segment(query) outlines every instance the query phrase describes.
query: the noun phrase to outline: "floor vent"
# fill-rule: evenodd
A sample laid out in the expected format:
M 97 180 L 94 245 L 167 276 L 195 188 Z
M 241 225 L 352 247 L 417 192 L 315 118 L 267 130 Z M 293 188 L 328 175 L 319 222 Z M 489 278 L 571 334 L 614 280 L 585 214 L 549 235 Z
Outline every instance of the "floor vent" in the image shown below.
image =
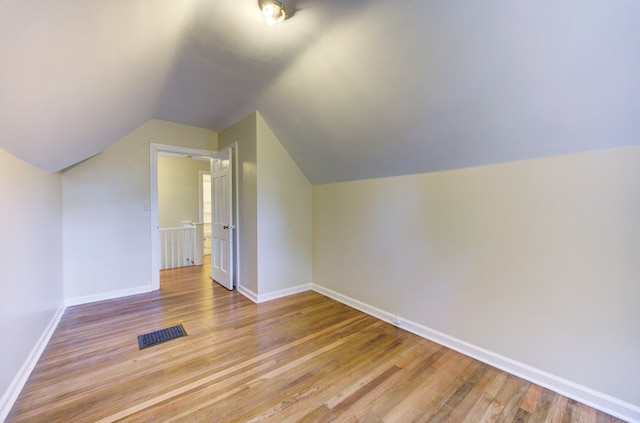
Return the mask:
M 143 349 L 149 347 L 183 336 L 188 336 L 182 324 L 151 332 L 138 336 L 139 349 Z

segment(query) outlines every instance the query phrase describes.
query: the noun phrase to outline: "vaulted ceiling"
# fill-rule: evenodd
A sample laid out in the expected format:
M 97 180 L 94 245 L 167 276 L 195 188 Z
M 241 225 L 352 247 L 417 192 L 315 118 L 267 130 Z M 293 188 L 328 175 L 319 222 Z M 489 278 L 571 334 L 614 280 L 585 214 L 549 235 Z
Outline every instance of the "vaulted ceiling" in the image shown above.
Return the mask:
M 221 131 L 252 111 L 258 109 L 311 182 L 320 183 L 457 168 L 603 148 L 640 144 L 640 2 L 633 0 L 543 0 L 528 2 L 445 0 L 297 0 L 293 17 L 271 28 L 263 22 L 256 0 L 0 0 L 0 148 L 48 171 L 57 171 L 97 154 L 152 117 Z

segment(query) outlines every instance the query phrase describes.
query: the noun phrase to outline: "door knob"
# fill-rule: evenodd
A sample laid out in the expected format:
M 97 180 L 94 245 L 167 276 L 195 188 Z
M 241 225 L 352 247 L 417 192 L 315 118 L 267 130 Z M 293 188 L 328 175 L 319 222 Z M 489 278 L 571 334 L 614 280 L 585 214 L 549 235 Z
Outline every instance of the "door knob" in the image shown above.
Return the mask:
M 226 230 L 230 228 L 229 227 L 228 225 L 224 225 L 223 228 L 224 229 Z

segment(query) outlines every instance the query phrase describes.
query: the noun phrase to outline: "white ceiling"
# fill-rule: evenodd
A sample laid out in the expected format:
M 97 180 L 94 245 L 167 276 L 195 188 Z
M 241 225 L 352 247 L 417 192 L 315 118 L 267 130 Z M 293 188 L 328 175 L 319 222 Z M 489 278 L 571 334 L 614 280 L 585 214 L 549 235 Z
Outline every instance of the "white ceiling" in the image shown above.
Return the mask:
M 220 131 L 257 108 L 313 184 L 448 169 L 640 143 L 640 3 L 636 0 L 543 0 L 524 2 L 449 0 L 297 0 L 295 16 L 274 27 L 267 27 L 254 0 L 0 0 L 0 148 L 48 171 L 58 171 L 98 153 L 152 117 Z

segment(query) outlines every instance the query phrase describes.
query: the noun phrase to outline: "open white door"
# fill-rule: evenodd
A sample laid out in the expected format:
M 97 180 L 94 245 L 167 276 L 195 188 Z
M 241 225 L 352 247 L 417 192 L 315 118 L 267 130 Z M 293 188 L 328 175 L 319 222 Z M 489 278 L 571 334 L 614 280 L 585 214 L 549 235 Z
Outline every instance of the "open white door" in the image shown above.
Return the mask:
M 211 249 L 212 279 L 228 289 L 233 289 L 233 274 L 234 262 L 233 233 L 235 226 L 232 203 L 233 151 L 232 147 L 225 147 L 213 156 L 211 163 L 211 188 L 212 192 L 211 235 Z

